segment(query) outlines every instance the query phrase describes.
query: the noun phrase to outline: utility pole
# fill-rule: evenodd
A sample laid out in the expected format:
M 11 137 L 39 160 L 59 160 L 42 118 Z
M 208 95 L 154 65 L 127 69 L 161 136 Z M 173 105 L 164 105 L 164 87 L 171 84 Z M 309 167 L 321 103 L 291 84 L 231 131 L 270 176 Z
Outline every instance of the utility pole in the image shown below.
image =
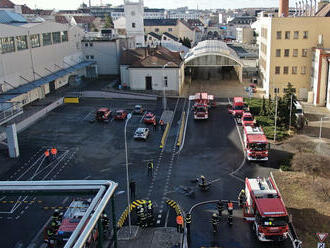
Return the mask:
M 277 94 L 279 91 L 279 89 L 277 88 L 275 88 L 275 99 L 276 103 L 275 114 L 275 121 L 274 136 L 274 144 L 276 141 L 277 125 L 277 120 L 278 104 L 278 99 Z
M 293 96 L 291 93 L 291 97 L 290 112 L 289 124 L 289 128 L 290 130 L 292 119 L 292 114 L 293 100 Z

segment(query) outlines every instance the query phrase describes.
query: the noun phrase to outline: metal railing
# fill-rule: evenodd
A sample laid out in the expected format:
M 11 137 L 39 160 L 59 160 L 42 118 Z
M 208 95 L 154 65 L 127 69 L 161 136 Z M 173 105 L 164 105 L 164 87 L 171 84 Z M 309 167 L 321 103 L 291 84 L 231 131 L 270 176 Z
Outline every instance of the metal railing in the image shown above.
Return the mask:
M 18 115 L 23 113 L 22 103 L 18 102 L 13 102 L 15 103 L 9 102 L 5 102 L 1 103 L 0 101 L 0 125 L 4 124 Z M 4 108 L 1 107 L 5 106 L 4 107 Z

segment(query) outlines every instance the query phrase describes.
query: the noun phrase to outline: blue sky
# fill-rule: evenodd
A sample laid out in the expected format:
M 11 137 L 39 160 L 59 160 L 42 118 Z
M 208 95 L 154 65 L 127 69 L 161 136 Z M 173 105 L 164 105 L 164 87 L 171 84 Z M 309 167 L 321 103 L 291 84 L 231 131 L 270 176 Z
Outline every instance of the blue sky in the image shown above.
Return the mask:
M 198 3 L 199 9 L 222 8 L 232 8 L 255 7 L 278 7 L 278 0 L 164 0 L 144 0 L 145 6 L 149 7 L 160 8 L 176 8 L 186 6 L 190 8 L 196 8 Z M 11 0 L 17 4 L 24 4 L 24 3 L 33 8 L 35 7 L 46 9 L 74 9 L 78 7 L 82 2 L 88 3 L 88 0 Z M 98 0 L 92 0 L 92 4 L 99 5 L 101 1 L 104 3 L 102 4 L 110 3 L 114 5 L 118 5 L 123 3 L 123 0 Z M 291 1 L 292 6 L 295 1 Z

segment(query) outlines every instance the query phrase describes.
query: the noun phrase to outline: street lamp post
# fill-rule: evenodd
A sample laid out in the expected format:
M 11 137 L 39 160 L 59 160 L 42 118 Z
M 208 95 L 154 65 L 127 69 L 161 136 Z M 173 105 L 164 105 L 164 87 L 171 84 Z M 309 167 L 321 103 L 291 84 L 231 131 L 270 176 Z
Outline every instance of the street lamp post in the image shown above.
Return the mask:
M 320 125 L 319 138 L 320 140 L 322 137 L 322 132 L 323 120 L 325 119 L 329 119 L 329 117 L 321 117 L 320 121 Z
M 167 62 L 163 67 L 163 74 L 162 72 L 163 78 L 162 77 L 163 83 L 163 108 L 165 111 L 167 107 L 167 103 L 165 90 L 166 84 L 165 86 L 165 81 L 164 77 L 165 67 L 169 65 L 168 64 Z
M 125 143 L 125 147 L 126 165 L 126 172 L 127 190 L 127 196 L 128 214 L 129 232 L 130 238 L 132 233 L 131 226 L 131 218 L 130 201 L 129 183 L 129 177 L 128 162 L 128 158 L 127 141 L 127 124 L 130 119 L 131 119 L 132 115 L 131 113 L 127 115 L 127 118 L 125 124 L 124 133 Z

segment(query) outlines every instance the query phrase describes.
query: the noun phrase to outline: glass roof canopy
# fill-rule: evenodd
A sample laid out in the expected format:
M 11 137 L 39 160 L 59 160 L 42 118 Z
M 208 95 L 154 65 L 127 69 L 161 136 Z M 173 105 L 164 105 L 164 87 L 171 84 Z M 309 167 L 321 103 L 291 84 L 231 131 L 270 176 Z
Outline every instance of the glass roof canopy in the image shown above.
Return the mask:
M 235 51 L 229 47 L 228 47 L 226 43 L 218 40 L 204 40 L 206 41 L 199 42 L 196 47 L 193 48 L 186 54 L 185 59 L 185 64 L 197 64 L 192 62 L 192 60 L 206 56 L 211 57 L 218 56 L 226 58 L 224 61 L 228 62 L 229 64 L 226 65 L 238 65 L 244 66 L 242 62 Z M 226 64 L 221 63 L 219 64 L 213 64 L 212 61 L 216 61 L 214 59 L 210 59 L 210 66 L 225 66 Z M 204 64 L 200 66 L 206 66 L 206 64 L 202 63 Z

